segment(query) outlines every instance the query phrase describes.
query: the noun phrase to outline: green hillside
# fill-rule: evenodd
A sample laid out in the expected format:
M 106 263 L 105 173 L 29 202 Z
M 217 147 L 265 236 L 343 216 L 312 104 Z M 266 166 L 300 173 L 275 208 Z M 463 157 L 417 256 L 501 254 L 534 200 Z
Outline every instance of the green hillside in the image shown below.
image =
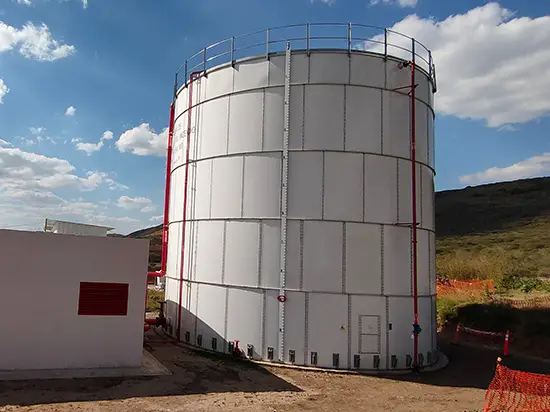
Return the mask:
M 437 263 L 439 276 L 458 279 L 465 279 L 478 277 L 496 279 L 508 276 L 529 276 L 550 277 L 550 178 L 538 178 L 464 188 L 460 190 L 437 192 L 436 199 Z

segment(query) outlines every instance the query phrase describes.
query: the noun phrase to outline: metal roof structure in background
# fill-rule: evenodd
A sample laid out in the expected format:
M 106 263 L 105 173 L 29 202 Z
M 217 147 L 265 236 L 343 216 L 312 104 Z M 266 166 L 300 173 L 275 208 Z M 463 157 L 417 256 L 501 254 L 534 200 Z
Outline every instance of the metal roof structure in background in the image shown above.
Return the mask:
M 57 228 L 62 225 L 71 227 L 75 229 L 78 228 L 77 233 L 73 230 L 69 232 L 73 234 L 84 234 L 85 231 L 88 235 L 92 232 L 98 233 L 98 231 L 103 232 L 106 234 L 110 231 L 116 228 L 111 227 L 96 225 L 86 224 L 82 223 L 59 220 L 50 219 L 46 218 L 44 225 L 44 232 L 60 233 L 62 232 L 57 230 Z M 65 231 L 61 231 L 64 233 L 69 233 Z

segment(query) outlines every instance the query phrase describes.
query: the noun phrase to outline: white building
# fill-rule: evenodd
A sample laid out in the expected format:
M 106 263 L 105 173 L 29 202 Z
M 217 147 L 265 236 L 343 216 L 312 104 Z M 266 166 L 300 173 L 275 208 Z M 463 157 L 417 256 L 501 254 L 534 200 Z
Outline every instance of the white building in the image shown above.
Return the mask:
M 86 236 L 99 236 L 104 237 L 115 228 L 110 227 L 86 224 L 57 220 L 45 219 L 44 231 L 47 232 L 61 234 L 68 234 Z
M 61 235 L 39 232 L 0 230 L 0 258 L 3 268 L 0 272 L 0 311 L 11 316 L 12 320 L 4 324 L 0 336 L 0 370 L 65 369 L 124 367 L 138 367 L 142 364 L 143 346 L 143 324 L 145 305 L 145 293 L 148 258 L 148 240 L 108 237 Z

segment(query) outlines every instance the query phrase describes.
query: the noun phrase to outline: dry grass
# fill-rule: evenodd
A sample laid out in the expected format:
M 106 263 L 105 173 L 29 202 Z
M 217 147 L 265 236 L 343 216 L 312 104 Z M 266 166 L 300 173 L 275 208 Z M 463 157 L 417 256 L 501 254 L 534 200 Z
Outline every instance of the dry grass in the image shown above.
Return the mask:
M 160 310 L 160 302 L 164 301 L 164 291 L 152 289 L 148 289 L 148 297 L 146 311 L 149 312 L 156 312 Z
M 501 247 L 494 247 L 483 251 L 469 250 L 465 248 L 458 248 L 450 252 L 438 255 L 436 262 L 437 273 L 439 278 L 444 279 L 464 280 L 479 279 L 484 280 L 491 279 L 498 281 L 506 277 L 513 276 L 528 276 L 535 273 L 530 271 L 527 263 L 521 254 L 507 251 Z

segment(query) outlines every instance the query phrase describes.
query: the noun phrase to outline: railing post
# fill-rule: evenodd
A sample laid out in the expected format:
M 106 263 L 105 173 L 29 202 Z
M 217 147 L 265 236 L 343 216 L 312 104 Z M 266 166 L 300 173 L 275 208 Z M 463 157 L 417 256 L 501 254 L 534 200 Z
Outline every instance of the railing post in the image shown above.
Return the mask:
M 184 69 L 185 73 L 184 80 L 184 87 L 187 83 L 188 69 L 188 61 L 186 60 L 184 64 Z
M 234 35 L 231 39 L 231 65 L 233 68 L 234 64 L 234 59 L 235 43 L 235 39 Z
M 310 54 L 310 23 L 307 23 L 307 35 L 306 39 L 307 43 L 307 51 L 306 51 L 308 58 Z
M 350 23 L 348 23 L 348 53 L 349 57 L 351 54 L 351 50 L 352 34 L 352 24 Z
M 432 81 L 432 64 L 433 64 L 431 51 L 428 51 L 429 71 L 429 77 Z
M 385 28 L 384 31 L 384 59 L 387 59 L 388 55 L 388 37 L 387 28 Z
M 270 38 L 270 28 L 266 29 L 266 59 L 269 60 Z
M 178 72 L 175 73 L 174 91 L 174 100 L 175 100 L 177 96 L 178 84 Z
M 206 72 L 206 61 L 207 51 L 206 46 L 203 50 L 203 71 Z

